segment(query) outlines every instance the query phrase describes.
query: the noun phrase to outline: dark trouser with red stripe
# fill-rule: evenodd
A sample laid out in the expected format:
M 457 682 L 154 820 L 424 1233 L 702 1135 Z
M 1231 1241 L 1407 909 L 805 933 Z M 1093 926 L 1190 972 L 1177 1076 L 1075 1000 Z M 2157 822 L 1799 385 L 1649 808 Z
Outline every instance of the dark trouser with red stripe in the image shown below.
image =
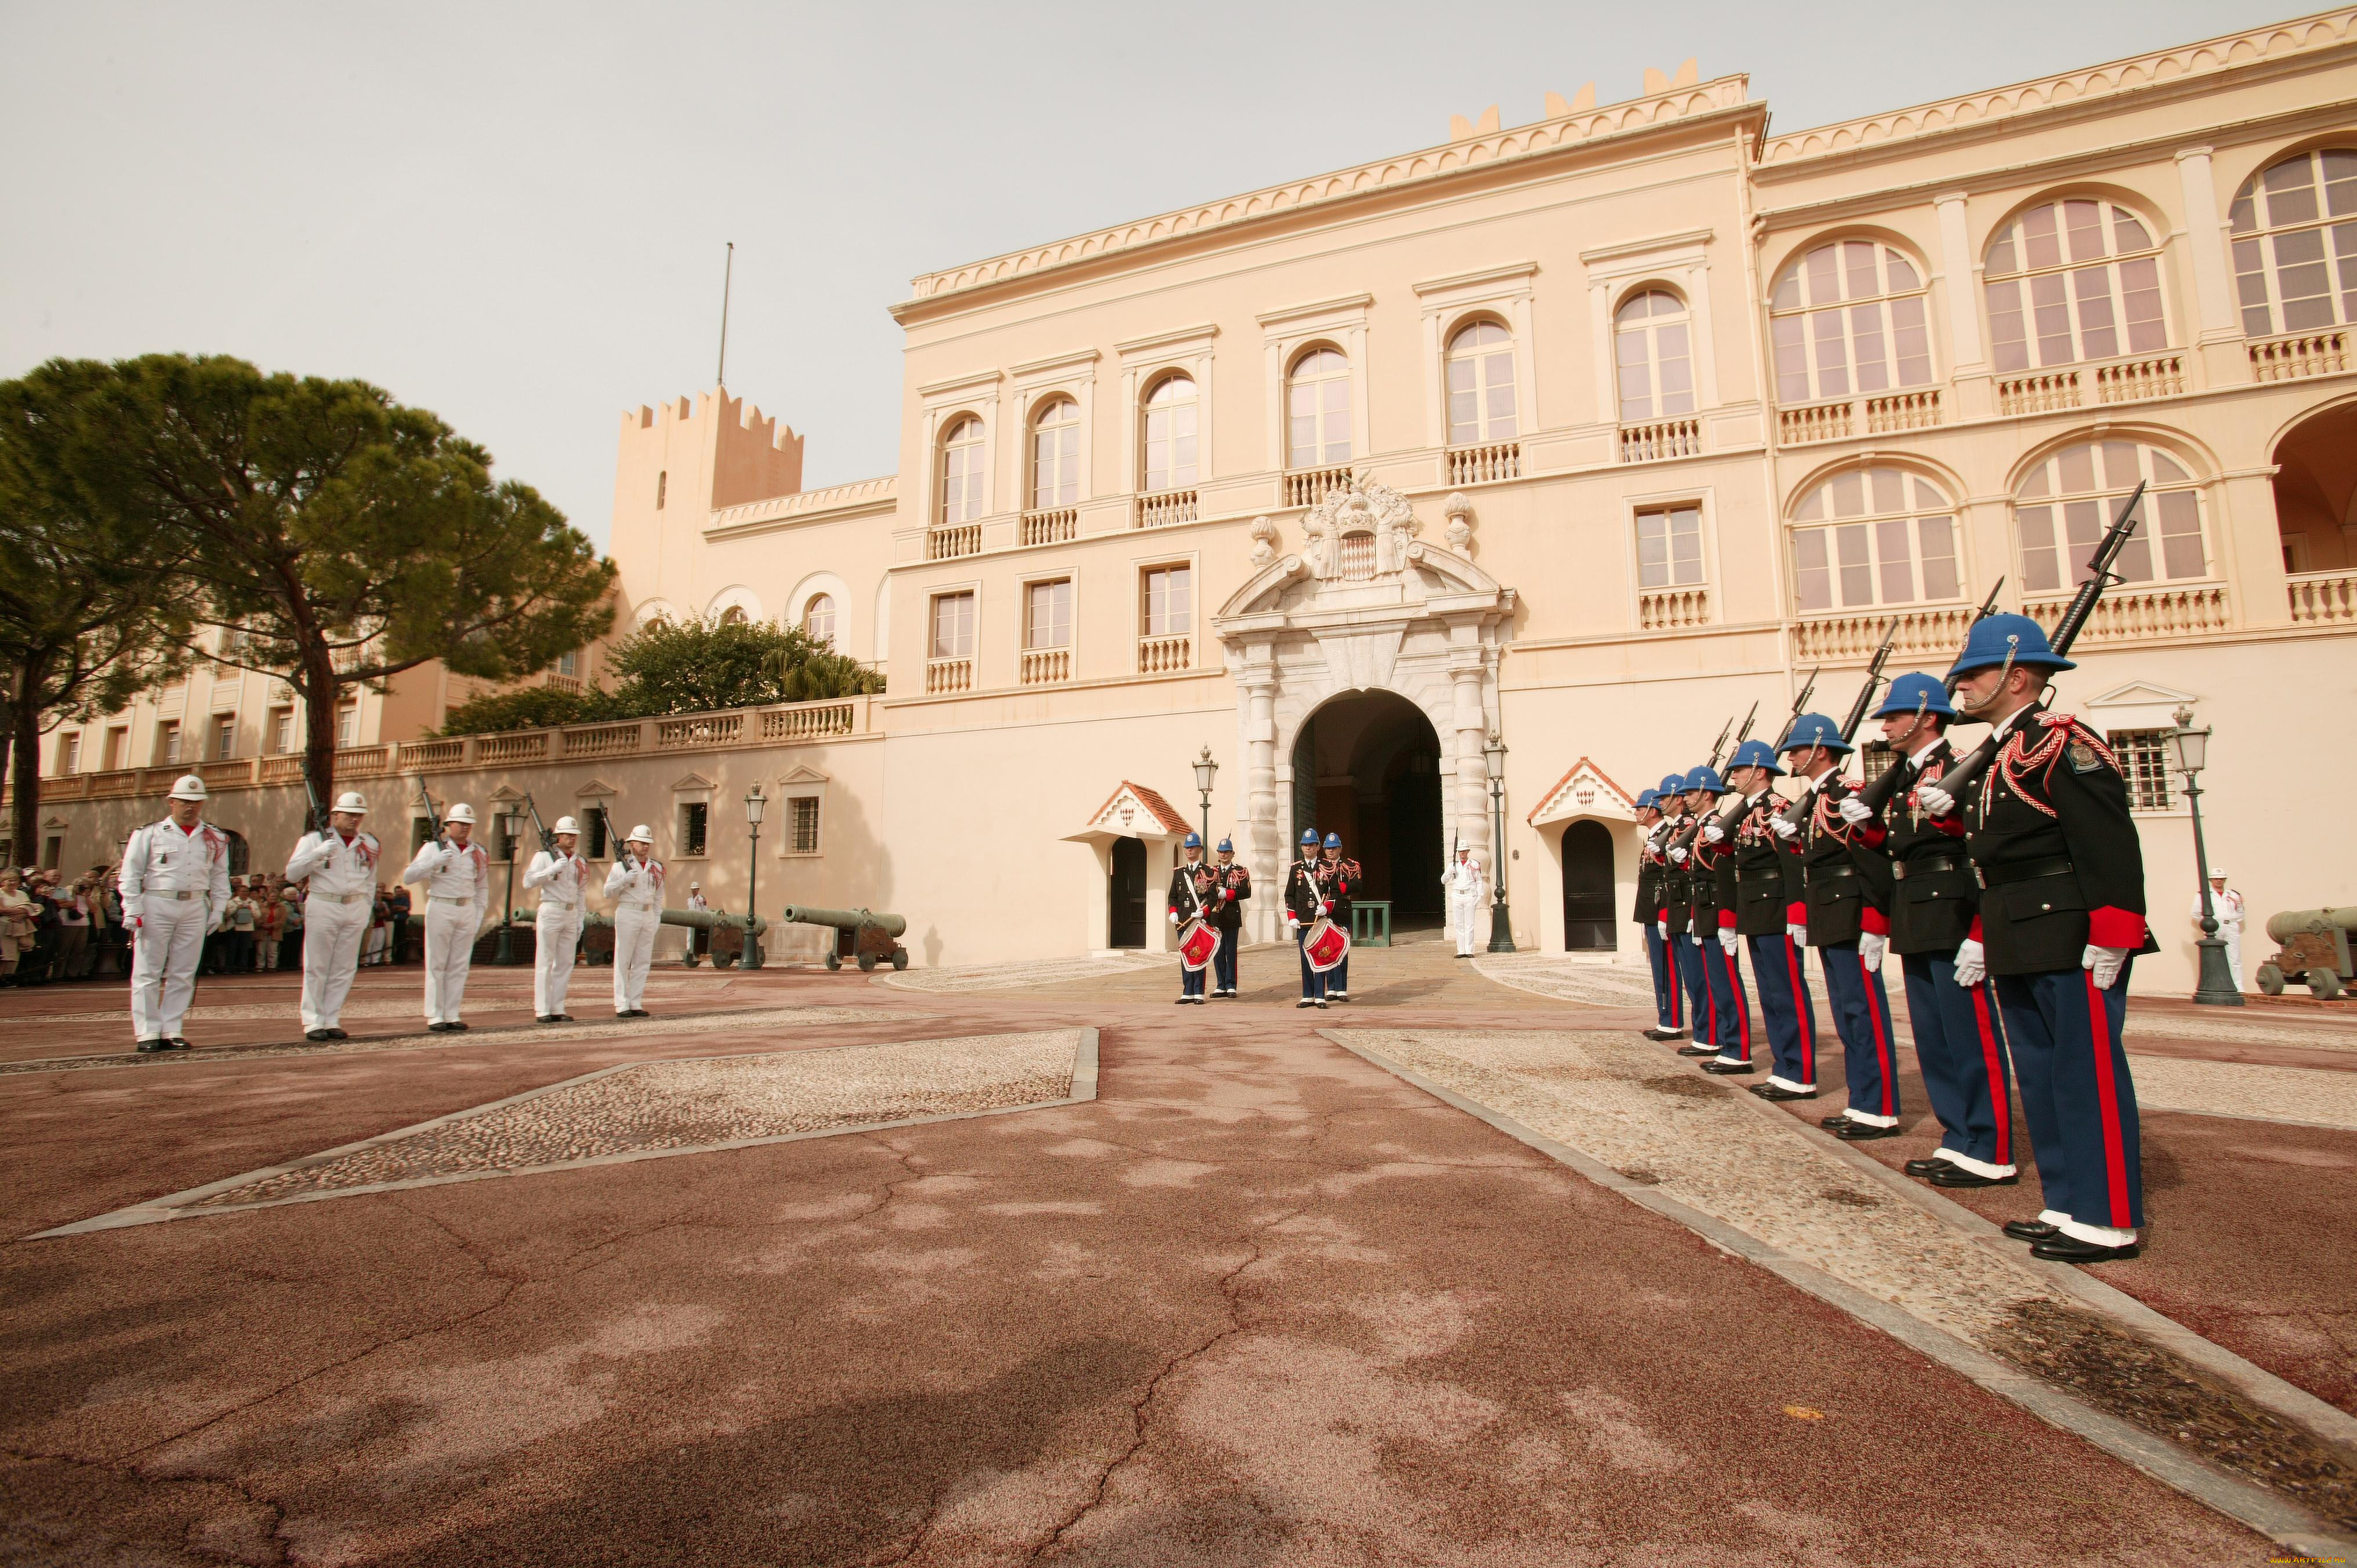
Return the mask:
M 1711 1044 L 1718 1045 L 1723 1060 L 1749 1062 L 1751 1058 L 1751 1023 L 1737 956 L 1726 949 L 1717 932 L 1712 932 L 1698 941 L 1710 1002 Z
M 1849 1111 L 1886 1121 L 1900 1115 L 1900 1096 L 1895 1072 L 1895 1050 L 1887 996 L 1879 970 L 1867 971 L 1860 956 L 1857 940 L 1818 946 L 1838 1035 L 1844 1045 Z
M 1663 1031 L 1684 1029 L 1684 1012 L 1678 977 L 1674 969 L 1667 940 L 1663 937 L 1655 921 L 1644 921 L 1644 938 L 1653 986 L 1658 1027 Z
M 1675 970 L 1684 991 L 1695 1041 L 1701 1044 L 1706 1038 L 1710 1004 L 1701 953 L 1695 940 L 1689 933 L 1674 931 L 1668 939 Z
M 1781 931 L 1774 935 L 1754 935 L 1749 938 L 1753 973 L 1772 1051 L 1774 1079 L 1790 1087 L 1806 1090 L 1815 1089 L 1813 1005 L 1803 966 L 1803 950 Z
M 2081 969 L 1993 978 L 2018 1077 L 2021 1105 L 2050 1216 L 2059 1212 L 2083 1225 L 2123 1230 L 2143 1226 L 2138 1118 L 2133 1086 L 2122 1041 L 2131 958 L 2110 990 L 2097 990 L 2089 972 Z
M 1940 1150 L 1972 1161 L 1981 1175 L 1997 1175 L 2012 1168 L 2010 1084 L 2001 1010 L 1986 980 L 1969 991 L 1954 983 L 1953 954 L 1904 954 L 1901 959 L 1918 1063 L 1931 1108 L 1943 1129 Z

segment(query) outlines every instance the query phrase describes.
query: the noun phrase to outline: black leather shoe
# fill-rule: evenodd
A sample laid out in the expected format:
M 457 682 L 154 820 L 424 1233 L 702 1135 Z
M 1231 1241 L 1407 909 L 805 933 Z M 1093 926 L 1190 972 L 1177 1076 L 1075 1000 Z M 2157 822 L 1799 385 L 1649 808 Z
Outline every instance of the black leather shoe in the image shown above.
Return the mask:
M 1902 1129 L 1895 1124 L 1885 1127 L 1859 1122 L 1846 1121 L 1834 1131 L 1835 1136 L 1849 1142 L 1868 1141 L 1902 1135 Z
M 138 1041 L 135 1047 L 137 1052 L 152 1054 L 168 1051 L 171 1047 L 168 1040 L 161 1037 Z
M 2018 1174 L 1993 1177 L 1941 1161 L 1942 1168 L 1932 1173 L 1929 1178 L 1932 1185 L 1945 1188 L 1972 1188 L 2018 1185 Z
M 1695 1044 L 1680 1047 L 1676 1054 L 1682 1057 L 1693 1058 L 1715 1058 L 1720 1054 L 1720 1048 L 1715 1046 L 1701 1044 Z
M 1819 1122 L 1820 1127 L 1829 1131 L 1836 1131 L 1848 1124 L 1848 1112 L 1845 1111 L 1831 1116 L 1821 1118 Z
M 552 1016 L 554 1022 L 572 1022 L 576 1021 L 572 1015 L 560 1013 Z
M 2076 1263 L 2089 1263 L 2132 1259 L 2140 1254 L 2140 1243 L 2135 1242 L 2114 1246 L 2089 1242 L 2063 1234 L 2059 1233 L 2032 1244 L 2031 1255 L 2036 1258 Z
M 1321 1004 L 1313 998 L 1303 997 L 1297 1002 L 1297 1009 L 1311 1008 Z
M 1814 1090 L 1790 1090 L 1771 1083 L 1763 1083 L 1750 1087 L 1750 1091 L 1764 1100 L 1773 1101 L 1808 1101 L 1819 1098 L 1820 1091 Z
M 327 1032 L 329 1038 L 336 1040 L 342 1040 L 349 1037 L 346 1032 L 339 1027 L 331 1027 Z
M 174 1050 L 193 1050 L 192 1043 L 181 1036 L 172 1036 L 168 1042 L 169 1047 Z
M 2003 1233 L 2018 1240 L 2039 1242 L 2059 1235 L 2058 1226 L 2035 1219 L 2007 1221 L 2002 1227 Z
M 1703 1070 L 1715 1075 L 1728 1075 L 1754 1073 L 1758 1070 L 1757 1063 L 1748 1062 L 1731 1062 L 1713 1060 L 1704 1064 Z
M 324 1042 L 335 1038 L 333 1032 L 323 1028 L 306 1031 L 305 1039 L 311 1042 Z
M 446 1028 L 452 1032 L 465 1032 L 470 1027 L 466 1022 L 458 1020 L 451 1020 L 446 1024 Z
M 1684 1030 L 1665 1029 L 1657 1026 L 1640 1032 L 1645 1037 L 1659 1043 L 1684 1038 Z
M 438 1033 L 447 1032 L 450 1026 L 446 1023 L 437 1021 L 428 1024 L 428 1032 Z
M 1938 1171 L 1950 1166 L 1950 1162 L 1934 1158 L 1921 1158 L 1906 1161 L 1902 1168 L 1906 1175 L 1916 1177 L 1929 1177 Z
M 1320 999 L 1315 1003 L 1316 1007 L 1321 1010 L 1327 1009 L 1329 1004 L 1329 1001 Z
M 541 1015 L 536 1016 L 536 1022 L 544 1025 L 561 1021 L 557 1015 Z

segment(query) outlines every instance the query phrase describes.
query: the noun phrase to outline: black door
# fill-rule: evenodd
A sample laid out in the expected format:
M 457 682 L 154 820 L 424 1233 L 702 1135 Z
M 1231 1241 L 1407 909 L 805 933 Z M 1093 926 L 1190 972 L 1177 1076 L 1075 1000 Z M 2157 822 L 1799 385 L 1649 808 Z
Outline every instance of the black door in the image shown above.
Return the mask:
M 1610 832 L 1598 822 L 1575 821 L 1565 832 L 1562 847 L 1565 943 L 1566 950 L 1610 950 L 1617 948 L 1616 892 L 1613 878 L 1613 848 Z
M 1146 853 L 1143 842 L 1125 836 L 1113 841 L 1110 885 L 1110 948 L 1143 949 L 1145 945 L 1146 911 Z

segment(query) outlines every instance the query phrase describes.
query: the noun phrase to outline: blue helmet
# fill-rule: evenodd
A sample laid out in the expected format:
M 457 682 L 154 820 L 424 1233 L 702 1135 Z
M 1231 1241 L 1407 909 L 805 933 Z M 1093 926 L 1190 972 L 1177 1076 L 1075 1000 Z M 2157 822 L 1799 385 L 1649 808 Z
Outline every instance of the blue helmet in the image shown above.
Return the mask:
M 1652 788 L 1641 791 L 1635 800 L 1634 804 L 1637 809 L 1650 809 L 1654 807 L 1659 798 L 1659 792 Z
M 1315 848 L 1318 843 L 1318 836 L 1314 827 L 1303 831 L 1298 843 L 1303 847 Z
M 1224 835 L 1216 846 L 1217 852 L 1233 854 L 1234 850 L 1232 840 Z
M 1324 838 L 1324 848 L 1339 849 L 1342 847 L 1342 840 L 1338 832 L 1330 832 Z
M 1737 748 L 1728 764 L 1730 769 L 1740 767 L 1749 767 L 1763 768 L 1771 775 L 1781 775 L 1783 771 L 1777 762 L 1775 753 L 1771 746 L 1764 741 L 1754 739 L 1746 741 Z
M 1182 843 L 1182 848 L 1200 849 L 1203 847 L 1203 840 L 1198 832 L 1190 831 L 1186 834 Z
M 1684 791 L 1706 791 L 1713 794 L 1724 793 L 1725 786 L 1717 770 L 1708 765 L 1698 765 L 1684 777 L 1682 787 Z
M 1685 787 L 1684 775 L 1676 772 L 1664 776 L 1658 788 L 1658 794 L 1661 798 L 1681 793 Z
M 1822 714 L 1803 714 L 1794 721 L 1790 734 L 1779 749 L 1785 753 L 1813 746 L 1824 747 L 1838 756 L 1851 752 L 1854 748 L 1841 737 L 1838 725 Z
M 1943 682 L 1929 674 L 1918 671 L 1900 675 L 1893 681 L 1882 703 L 1872 716 L 1878 718 L 1892 716 L 1911 716 L 1919 713 L 1948 719 L 1957 717 Z
M 1969 630 L 1965 647 L 1948 672 L 1953 677 L 1993 666 L 2013 664 L 2060 671 L 2076 668 L 2074 662 L 2052 651 L 2044 629 L 2031 618 L 2011 614 L 1994 614 L 1975 623 Z

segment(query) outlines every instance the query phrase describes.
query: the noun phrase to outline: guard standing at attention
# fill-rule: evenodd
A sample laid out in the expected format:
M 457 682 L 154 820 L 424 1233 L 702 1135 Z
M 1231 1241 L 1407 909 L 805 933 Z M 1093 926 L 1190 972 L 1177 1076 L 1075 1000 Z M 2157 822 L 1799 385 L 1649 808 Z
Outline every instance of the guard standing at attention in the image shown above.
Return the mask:
M 1487 886 L 1481 865 L 1469 848 L 1460 842 L 1456 848 L 1454 860 L 1442 877 L 1449 923 L 1456 940 L 1456 956 L 1462 959 L 1475 956 L 1475 925 L 1480 906 L 1487 897 Z
M 2050 673 L 2075 666 L 2052 651 L 2041 628 L 2027 617 L 2000 613 L 1975 622 L 1954 668 L 1956 703 L 1965 714 L 1992 724 L 1997 757 L 1961 803 L 1936 782 L 1917 787 L 1918 804 L 1953 833 L 1962 833 L 1984 891 L 1977 918 L 1955 961 L 1956 983 L 1970 986 L 1986 972 L 1995 982 L 2046 1206 L 2039 1219 L 2004 1227 L 2041 1258 L 2083 1263 L 2136 1256 L 2143 1219 L 2138 1113 L 2122 1036 L 2133 956 L 2153 949 L 2146 920 L 2143 863 L 2126 783 L 2103 736 L 2072 716 L 2048 711 L 2040 699 Z
M 1734 898 L 1733 844 L 1706 837 L 1719 796 L 1727 789 L 1716 768 L 1703 764 L 1687 774 L 1685 800 L 1690 815 L 1699 824 L 1689 848 L 1689 879 L 1692 901 L 1691 931 L 1704 970 L 1709 1003 L 1707 1041 L 1698 1029 L 1695 1045 L 1680 1049 L 1681 1056 L 1715 1058 L 1707 1066 L 1716 1073 L 1754 1072 L 1749 1008 L 1737 958 L 1739 943 Z
M 1192 921 L 1208 919 L 1212 910 L 1213 876 L 1202 858 L 1203 843 L 1200 834 L 1189 830 L 1182 843 L 1182 861 L 1173 871 L 1167 897 L 1167 915 L 1173 928 L 1183 934 Z M 1186 953 L 1181 952 L 1182 993 L 1176 1004 L 1204 1004 L 1206 963 L 1189 966 Z
M 1851 847 L 1855 830 L 1826 799 L 1824 787 L 1852 748 L 1831 718 L 1806 713 L 1796 719 L 1782 748 L 1795 776 L 1807 780 L 1804 825 L 1795 824 L 1792 812 L 1774 818 L 1773 828 L 1802 865 L 1807 940 L 1819 953 L 1838 1036 L 1844 1044 L 1849 1098 L 1847 1111 L 1822 1120 L 1821 1124 L 1849 1142 L 1899 1135 L 1900 1096 L 1889 1010 L 1879 966 L 1889 941 L 1889 865 L 1880 856 Z
M 1318 866 L 1319 884 L 1325 897 L 1328 917 L 1347 933 L 1352 929 L 1353 893 L 1361 881 L 1361 863 L 1342 857 L 1343 842 L 1338 832 L 1329 832 L 1323 842 L 1323 858 Z M 1347 951 L 1328 978 L 1325 995 L 1330 1001 L 1348 1002 L 1349 955 Z
M 1221 945 L 1214 958 L 1213 996 L 1234 999 L 1238 991 L 1238 956 L 1243 921 L 1242 904 L 1251 897 L 1252 887 L 1249 869 L 1235 863 L 1232 839 L 1222 837 L 1216 849 L 1216 895 L 1211 922 L 1221 934 Z
M 1663 849 L 1667 831 L 1657 789 L 1641 790 L 1636 802 L 1636 821 L 1646 832 L 1640 842 L 1637 886 L 1631 918 L 1642 929 L 1656 1004 L 1657 1024 L 1642 1032 L 1650 1040 L 1663 1041 L 1681 1038 L 1684 1031 L 1681 990 L 1660 919 L 1663 903 L 1662 886 L 1666 863 Z
M 199 776 L 180 777 L 168 794 L 167 818 L 133 832 L 125 846 L 118 882 L 124 922 L 134 947 L 130 1004 L 137 1051 L 149 1053 L 192 1047 L 180 1033 L 192 996 L 206 937 L 221 921 L 229 906 L 228 838 L 200 819 L 208 790 Z
M 2018 1179 L 2011 1145 L 2010 1082 L 1999 1005 L 1985 978 L 1967 987 L 1955 983 L 1956 959 L 1978 910 L 1979 892 L 1963 845 L 1925 814 L 1915 791 L 1938 781 L 1957 759 L 1944 730 L 1956 714 L 1940 679 L 1914 671 L 1894 680 L 1877 714 L 1900 774 L 1881 820 L 1857 793 L 1843 799 L 1838 810 L 1861 841 L 1889 859 L 1893 878 L 1890 949 L 1900 959 L 1917 1060 L 1931 1107 L 1943 1132 L 1933 1156 L 1907 1162 L 1906 1171 L 1943 1187 L 2014 1185 Z
M 1689 825 L 1684 798 L 1684 775 L 1673 772 L 1662 780 L 1658 802 L 1667 813 L 1663 839 L 1663 872 L 1661 886 L 1663 906 L 1656 926 L 1668 949 L 1674 975 L 1682 991 L 1698 1045 L 1705 1039 L 1709 1003 L 1699 951 L 1690 929 L 1689 850 L 1676 843 Z
M 404 883 L 422 886 L 425 897 L 424 1004 L 430 1032 L 462 1032 L 468 1028 L 460 1016 L 474 945 L 487 913 L 490 886 L 486 852 L 470 842 L 476 817 L 469 804 L 454 803 L 443 820 L 444 833 L 421 847 L 403 875 Z
M 1802 954 L 1807 938 L 1799 858 L 1782 850 L 1769 823 L 1785 803 L 1772 792 L 1771 780 L 1783 772 L 1767 741 L 1746 740 L 1730 761 L 1727 781 L 1744 800 L 1733 827 L 1731 861 L 1721 872 L 1722 918 L 1731 909 L 1735 933 L 1748 945 L 1771 1050 L 1771 1076 L 1751 1091 L 1770 1101 L 1815 1098 L 1813 1005 Z M 1703 839 L 1714 842 L 1724 831 L 1715 822 L 1704 826 Z M 1738 1070 L 1710 1062 L 1706 1072 Z
M 1306 947 L 1308 933 L 1326 907 L 1325 894 L 1319 879 L 1318 836 L 1314 829 L 1305 829 L 1299 842 L 1299 856 L 1288 866 L 1285 891 L 1286 918 L 1288 932 L 1296 940 L 1300 961 L 1302 995 L 1296 1007 L 1327 1007 L 1327 975 L 1312 967 Z
M 634 825 L 623 844 L 623 852 L 610 869 L 604 886 L 605 897 L 619 899 L 614 916 L 613 988 L 617 1018 L 649 1017 L 641 1004 L 663 906 L 664 866 L 651 855 L 653 841 L 650 825 Z
M 544 1024 L 574 1021 L 564 1010 L 581 930 L 587 866 L 575 853 L 579 832 L 574 817 L 561 817 L 551 831 L 554 847 L 539 852 L 525 872 L 525 887 L 542 889 L 535 914 L 535 1021 Z
M 307 1041 L 348 1038 L 339 1026 L 340 1013 L 353 983 L 362 941 L 373 917 L 380 845 L 375 838 L 360 828 L 368 806 L 360 792 L 349 791 L 339 796 L 328 814 L 328 825 L 299 841 L 285 870 L 286 881 L 309 883 L 304 903 L 306 933 L 303 952 L 302 1018 Z

